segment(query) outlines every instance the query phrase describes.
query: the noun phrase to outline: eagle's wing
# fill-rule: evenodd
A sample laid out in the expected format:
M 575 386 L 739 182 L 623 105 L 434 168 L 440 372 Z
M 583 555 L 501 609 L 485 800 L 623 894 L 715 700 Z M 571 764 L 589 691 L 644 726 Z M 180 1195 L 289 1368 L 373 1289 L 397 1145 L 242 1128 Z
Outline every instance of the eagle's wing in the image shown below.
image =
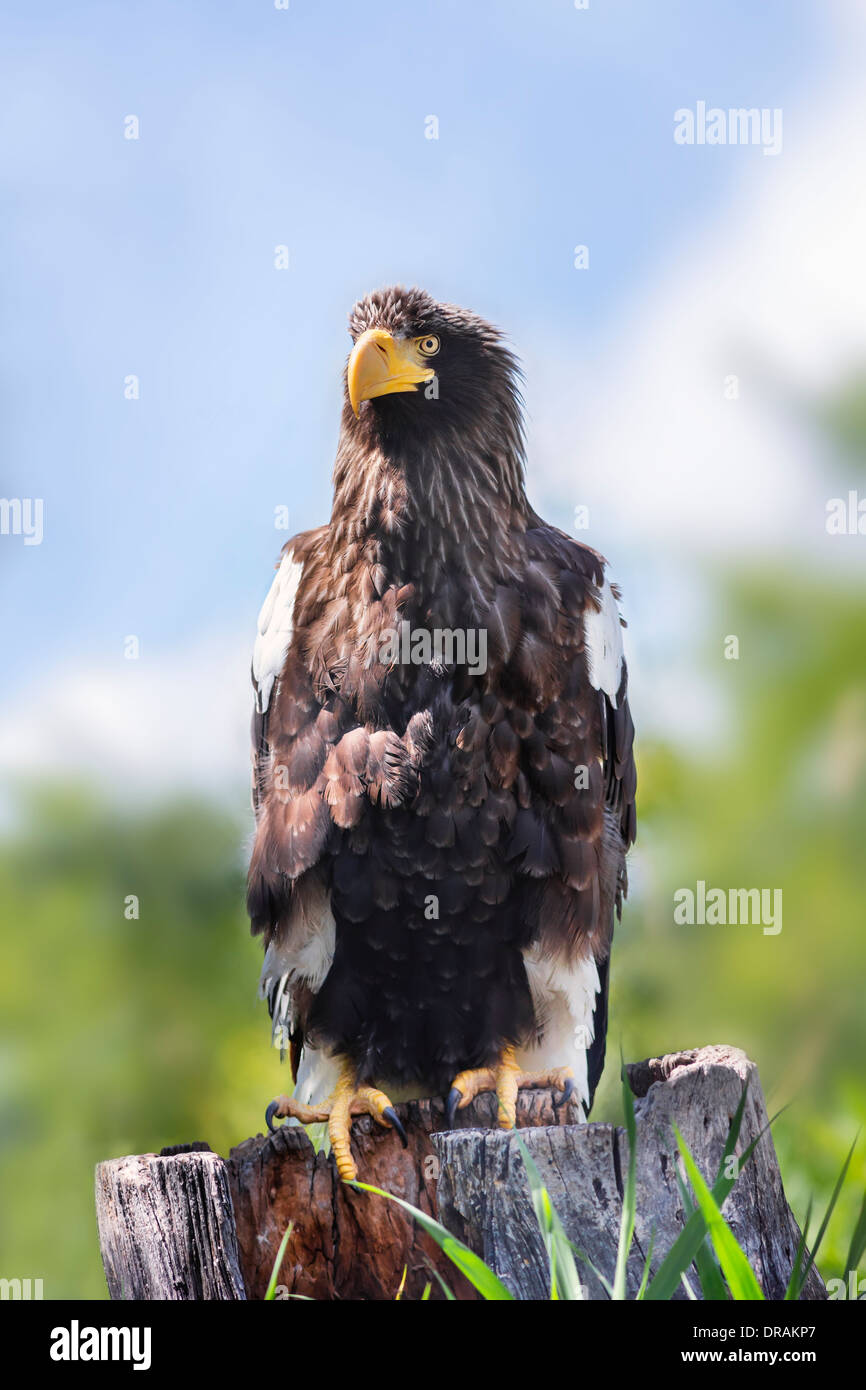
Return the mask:
M 314 871 L 296 880 L 284 880 L 279 870 L 270 875 L 260 869 L 265 857 L 263 823 L 268 814 L 268 799 L 274 776 L 271 725 L 281 677 L 301 675 L 299 653 L 292 650 L 297 623 L 295 612 L 309 546 L 300 538 L 287 544 L 258 618 L 251 668 L 254 702 L 251 733 L 252 779 L 252 802 L 257 824 L 257 846 L 261 845 L 259 871 L 248 880 L 253 931 L 265 931 L 267 948 L 260 982 L 260 994 L 267 999 L 273 1028 L 273 1041 L 283 1051 L 291 1045 L 293 1074 L 297 1072 L 297 1057 L 301 1047 L 300 1014 L 304 991 L 320 985 L 333 959 L 335 928 L 326 882 Z
M 268 729 L 271 695 L 285 663 L 294 630 L 294 612 L 298 589 L 303 572 L 303 562 L 295 560 L 293 547 L 286 546 L 275 576 L 259 613 L 251 666 L 254 701 L 252 728 L 252 793 L 253 807 L 257 820 L 264 790 L 263 780 L 269 759 Z
M 381 626 L 394 625 L 403 593 L 398 590 L 379 595 L 369 589 L 369 572 L 360 570 L 357 590 L 336 583 L 323 548 L 327 527 L 304 533 L 288 542 L 259 617 L 252 662 L 254 705 L 252 732 L 253 790 L 256 830 L 249 870 L 247 901 L 253 932 L 265 935 L 266 952 L 259 991 L 269 1002 L 275 1044 L 291 1047 L 292 1070 L 301 1088 L 298 1067 L 304 1043 L 304 1018 L 334 959 L 335 922 L 331 907 L 332 850 L 346 830 L 358 824 L 369 801 L 390 807 L 405 803 L 414 792 L 427 738 L 425 715 L 414 717 L 401 737 L 389 725 L 383 709 L 374 707 L 383 673 L 375 658 L 373 638 Z M 363 634 L 348 650 L 339 646 L 342 630 Z M 364 622 L 371 633 L 369 652 L 363 648 Z M 359 707 L 371 716 L 366 726 L 358 723 Z M 306 1071 L 318 1064 L 307 1047 Z M 320 1076 L 313 1089 L 318 1093 L 329 1088 Z
M 524 956 L 539 1027 L 537 1037 L 520 1059 L 527 1070 L 537 1071 L 569 1061 L 577 1079 L 578 1092 L 588 1113 L 603 1066 L 607 1023 L 608 963 L 614 923 L 627 889 L 626 851 L 634 839 L 636 777 L 618 591 L 610 582 L 602 557 L 551 528 L 543 527 L 530 535 L 530 557 L 547 568 L 560 592 L 560 617 L 554 637 L 566 677 L 554 707 L 556 718 L 546 730 L 548 749 L 565 758 L 574 774 L 573 787 L 563 788 L 561 779 L 539 820 L 552 838 L 550 862 L 542 880 L 537 937 Z

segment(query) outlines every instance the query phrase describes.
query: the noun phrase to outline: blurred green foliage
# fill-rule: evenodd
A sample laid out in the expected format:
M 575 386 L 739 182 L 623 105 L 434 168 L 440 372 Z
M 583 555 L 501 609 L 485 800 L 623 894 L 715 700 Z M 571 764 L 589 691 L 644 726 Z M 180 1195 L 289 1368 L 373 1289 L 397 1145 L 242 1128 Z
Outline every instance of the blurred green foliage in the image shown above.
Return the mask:
M 770 1111 L 793 1102 L 773 1129 L 789 1198 L 802 1221 L 810 1193 L 823 1210 L 851 1140 L 866 1116 L 866 935 L 864 925 L 866 817 L 866 603 L 860 595 L 775 572 L 735 580 L 718 575 L 719 621 L 705 652 L 705 667 L 726 689 L 731 716 L 713 748 L 697 754 L 639 740 L 640 837 L 630 900 L 615 939 L 609 1060 L 594 1117 L 621 1120 L 617 1070 L 619 1045 L 629 1060 L 715 1041 L 740 1045 L 757 1061 Z M 102 1158 L 203 1138 L 221 1152 L 261 1128 L 264 1104 L 287 1083 L 255 993 L 261 948 L 249 938 L 243 910 L 243 845 L 248 825 L 214 807 L 190 801 L 121 815 L 81 786 L 32 792 L 0 846 L 4 970 L 0 979 L 0 1275 L 44 1278 L 46 1297 L 105 1297 L 93 1210 L 93 1167 Z M 710 886 L 783 888 L 782 933 L 765 937 L 758 926 L 675 926 L 672 893 L 703 878 Z M 862 1142 L 819 1261 L 825 1276 L 840 1273 L 866 1176 Z M 721 633 L 740 636 L 740 660 L 724 660 Z M 138 920 L 124 915 L 130 893 L 140 900 Z
M 790 1103 L 773 1128 L 789 1201 L 802 1221 L 811 1192 L 822 1210 L 857 1130 L 866 1118 L 866 863 L 866 670 L 866 600 L 861 592 L 820 586 L 812 577 L 774 572 L 718 581 L 719 613 L 703 664 L 728 691 L 730 715 L 715 751 L 694 757 L 664 746 L 639 745 L 640 872 L 615 940 L 610 1035 L 631 1059 L 717 1041 L 740 1045 L 758 1064 L 770 1114 Z M 714 887 L 783 889 L 783 927 L 779 935 L 764 935 L 759 925 L 679 926 L 673 924 L 673 893 L 700 880 Z M 866 1143 L 861 1143 L 818 1263 L 827 1275 L 840 1273 L 866 1181 Z M 594 1118 L 617 1118 L 616 1076 L 608 1065 Z M 739 660 L 724 660 L 722 633 L 740 636 Z
M 243 906 L 242 827 L 207 805 L 179 803 L 128 817 L 95 801 L 86 789 L 41 792 L 27 807 L 19 829 L 0 851 L 4 971 L 0 983 L 3 1041 L 0 1056 L 0 1264 L 13 1277 L 43 1277 L 46 1297 L 105 1297 L 93 1209 L 93 1166 L 99 1159 L 203 1138 L 220 1151 L 263 1127 L 263 1106 L 286 1084 L 255 993 L 261 950 L 249 937 Z M 139 898 L 139 920 L 125 917 L 125 899 L 133 893 Z

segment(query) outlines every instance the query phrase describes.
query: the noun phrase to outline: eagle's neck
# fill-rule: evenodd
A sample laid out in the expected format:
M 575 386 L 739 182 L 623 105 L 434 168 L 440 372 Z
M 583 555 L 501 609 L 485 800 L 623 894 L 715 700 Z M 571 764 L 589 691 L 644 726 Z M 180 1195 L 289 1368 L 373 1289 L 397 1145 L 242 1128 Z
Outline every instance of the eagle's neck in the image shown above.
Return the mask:
M 418 605 L 438 608 L 443 618 L 457 623 L 470 610 L 487 605 L 498 582 L 513 569 L 521 537 L 532 514 L 524 491 L 521 437 L 498 439 L 496 452 L 477 450 L 457 438 L 418 442 L 415 446 L 384 439 L 358 428 L 350 411 L 343 424 L 334 475 L 334 500 L 329 537 L 336 571 L 363 565 L 381 567 L 381 580 L 392 586 L 412 585 Z

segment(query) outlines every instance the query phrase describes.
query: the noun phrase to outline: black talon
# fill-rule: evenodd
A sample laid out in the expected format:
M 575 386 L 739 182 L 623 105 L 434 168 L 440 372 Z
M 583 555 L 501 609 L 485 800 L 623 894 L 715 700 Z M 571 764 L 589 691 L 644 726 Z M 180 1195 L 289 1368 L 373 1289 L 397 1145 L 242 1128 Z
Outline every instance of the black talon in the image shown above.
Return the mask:
M 554 1109 L 557 1111 L 567 1104 L 574 1094 L 576 1087 L 574 1077 L 568 1077 L 563 1091 L 561 1097 L 557 1098 L 554 1094 L 553 1103 Z
M 268 1106 L 266 1110 L 266 1122 L 268 1130 L 273 1134 L 277 1132 L 277 1127 L 272 1123 L 279 1106 L 278 1100 L 273 1100 Z
M 383 1111 L 383 1116 L 398 1134 L 404 1149 L 408 1147 L 408 1140 L 405 1129 L 393 1106 L 388 1105 Z
M 449 1129 L 453 1129 L 457 1110 L 459 1103 L 462 1098 L 462 1092 L 456 1087 L 452 1087 L 448 1095 L 446 1103 L 446 1114 Z

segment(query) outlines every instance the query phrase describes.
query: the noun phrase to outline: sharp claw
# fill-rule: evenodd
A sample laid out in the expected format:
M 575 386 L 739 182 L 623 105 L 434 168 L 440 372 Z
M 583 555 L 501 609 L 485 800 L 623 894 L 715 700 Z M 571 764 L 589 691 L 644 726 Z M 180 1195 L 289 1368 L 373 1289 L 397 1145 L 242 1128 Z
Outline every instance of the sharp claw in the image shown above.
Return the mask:
M 274 1117 L 279 1108 L 279 1104 L 277 1100 L 273 1100 L 267 1107 L 266 1112 L 266 1122 L 268 1130 L 273 1134 L 277 1132 L 277 1128 L 273 1123 Z
M 456 1087 L 452 1087 L 448 1095 L 446 1103 L 446 1114 L 449 1129 L 453 1129 L 457 1110 L 462 1097 L 462 1092 Z
M 385 1107 L 382 1113 L 384 1119 L 386 1119 L 399 1136 L 404 1149 L 408 1147 L 408 1140 L 405 1129 L 393 1106 L 389 1106 Z
M 554 1095 L 553 1102 L 554 1109 L 557 1111 L 567 1104 L 574 1094 L 576 1088 L 574 1077 L 567 1077 L 563 1091 L 560 1097 Z

